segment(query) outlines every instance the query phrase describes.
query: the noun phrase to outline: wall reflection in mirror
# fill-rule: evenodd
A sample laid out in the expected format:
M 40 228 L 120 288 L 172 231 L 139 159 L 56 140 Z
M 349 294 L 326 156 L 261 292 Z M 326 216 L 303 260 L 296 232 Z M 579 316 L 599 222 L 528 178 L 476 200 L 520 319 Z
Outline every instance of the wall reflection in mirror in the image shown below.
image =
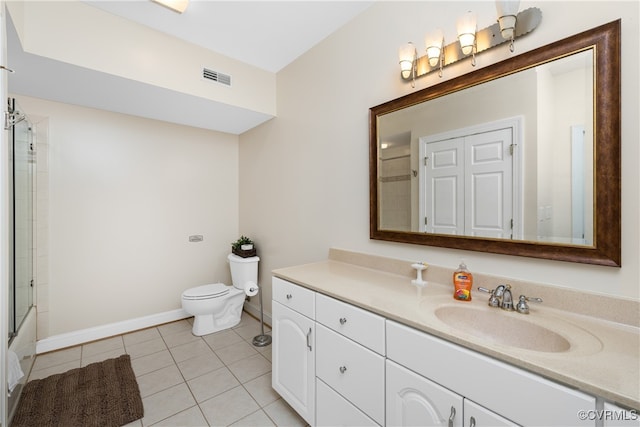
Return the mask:
M 383 115 L 377 118 L 379 148 L 378 169 L 379 229 L 592 246 L 594 242 L 593 227 L 594 210 L 593 181 L 594 50 L 589 49 L 497 79 Z

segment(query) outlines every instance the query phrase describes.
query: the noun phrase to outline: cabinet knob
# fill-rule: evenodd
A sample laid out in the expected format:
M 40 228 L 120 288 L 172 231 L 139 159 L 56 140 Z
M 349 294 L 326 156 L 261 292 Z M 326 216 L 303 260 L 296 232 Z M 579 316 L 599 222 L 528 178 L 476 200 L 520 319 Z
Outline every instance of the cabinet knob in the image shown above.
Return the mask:
M 347 321 L 347 319 L 343 317 L 344 318 L 340 318 L 339 321 L 341 325 L 344 325 Z
M 341 366 L 339 369 L 340 373 L 344 374 L 345 373 L 347 369 L 346 366 Z
M 291 294 L 287 294 L 286 296 L 287 300 L 289 300 L 293 297 L 292 296 Z

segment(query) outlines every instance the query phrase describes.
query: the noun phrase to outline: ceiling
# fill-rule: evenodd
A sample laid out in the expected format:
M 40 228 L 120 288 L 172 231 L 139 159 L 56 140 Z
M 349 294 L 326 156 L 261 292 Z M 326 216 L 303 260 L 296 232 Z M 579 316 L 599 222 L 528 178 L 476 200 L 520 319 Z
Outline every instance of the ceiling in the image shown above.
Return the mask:
M 128 0 L 122 1 L 106 0 L 85 0 L 84 2 L 113 14 L 141 24 L 270 72 L 277 72 L 370 6 L 374 2 L 361 0 L 349 1 L 292 1 L 246 1 L 192 0 L 182 15 L 149 0 Z
M 86 4 L 152 28 L 269 72 L 276 73 L 370 6 L 374 1 L 307 1 L 301 0 L 279 1 L 241 1 L 191 0 L 185 13 L 179 14 L 148 0 L 83 0 Z M 234 134 L 240 134 L 272 118 L 266 114 L 203 98 L 169 90 L 34 55 L 23 51 L 10 18 L 7 23 L 8 62 L 17 72 L 9 75 L 9 89 L 10 93 L 127 114 Z M 181 105 L 178 109 L 169 106 Z

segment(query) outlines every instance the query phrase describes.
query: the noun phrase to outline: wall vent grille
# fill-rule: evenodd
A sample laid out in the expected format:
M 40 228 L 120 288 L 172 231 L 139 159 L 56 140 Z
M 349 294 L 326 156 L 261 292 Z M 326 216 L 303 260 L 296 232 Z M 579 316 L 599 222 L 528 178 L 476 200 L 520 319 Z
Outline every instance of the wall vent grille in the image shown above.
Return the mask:
M 202 73 L 203 78 L 217 82 L 224 85 L 231 86 L 231 76 L 226 74 L 205 68 L 203 68 L 203 75 Z

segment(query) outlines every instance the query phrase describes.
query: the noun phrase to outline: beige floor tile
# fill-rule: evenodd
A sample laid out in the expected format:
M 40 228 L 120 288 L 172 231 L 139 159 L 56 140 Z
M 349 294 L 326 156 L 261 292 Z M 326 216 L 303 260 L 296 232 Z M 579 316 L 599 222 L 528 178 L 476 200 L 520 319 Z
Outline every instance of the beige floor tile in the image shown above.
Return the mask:
M 137 378 L 145 410 L 145 417 L 124 427 L 169 426 L 193 426 L 224 425 L 247 426 L 302 425 L 306 424 L 280 397 L 271 387 L 271 346 L 257 347 L 251 345 L 251 339 L 260 332 L 260 322 L 245 313 L 237 327 L 201 337 L 195 337 L 191 332 L 192 318 L 138 331 L 123 335 L 37 356 L 30 379 L 39 379 L 127 353 L 131 356 L 132 366 Z
M 254 323 L 247 324 L 243 326 L 235 328 L 234 331 L 244 339 L 247 341 L 251 341 L 256 336 L 261 334 L 262 332 L 259 321 Z M 265 333 L 269 333 L 270 329 L 265 325 Z
M 280 399 L 275 402 L 266 406 L 263 409 L 274 423 L 278 426 L 282 427 L 286 426 L 297 427 L 303 427 L 307 425 L 306 421 L 299 416 L 284 400 Z
M 263 407 L 280 399 L 280 395 L 272 388 L 272 376 L 270 371 L 270 373 L 263 375 L 245 383 L 243 385 L 260 406 Z
M 213 350 L 202 340 L 195 341 L 169 349 L 176 363 L 182 362 L 192 358 L 213 354 Z
M 227 365 L 234 362 L 254 355 L 258 353 L 253 347 L 253 346 L 243 341 L 215 351 L 218 356 Z
M 158 328 L 153 327 L 133 332 L 123 335 L 124 344 L 127 346 L 137 344 L 157 338 L 161 338 L 161 336 L 157 329 Z
M 202 338 L 194 335 L 191 332 L 191 330 L 187 330 L 181 331 L 169 335 L 163 336 L 165 342 L 169 348 L 175 347 L 181 345 L 192 342 L 202 340 Z
M 272 345 L 267 345 L 269 346 L 261 347 L 254 347 L 258 352 L 264 356 L 267 360 L 272 361 Z
M 28 380 L 42 379 L 52 375 L 63 373 L 71 369 L 80 368 L 80 360 L 78 359 L 77 361 L 69 362 L 62 364 L 57 365 L 42 369 L 34 370 L 30 373 Z
M 167 389 L 184 382 L 184 380 L 177 366 L 171 365 L 138 377 L 137 378 L 141 396 L 145 397 Z
M 126 353 L 123 347 L 116 349 L 100 353 L 86 356 L 83 354 L 81 361 L 81 366 L 83 367 L 88 365 L 92 363 L 100 362 L 105 360 L 118 357 Z
M 213 334 L 204 336 L 203 338 L 206 343 L 214 350 L 218 350 L 243 341 L 242 337 L 236 333 L 232 328 L 227 330 L 221 331 Z
M 240 360 L 227 365 L 230 370 L 242 384 L 271 371 L 272 366 L 271 363 L 260 354 L 256 354 L 254 355 Z
M 194 396 L 198 402 L 202 402 L 206 400 L 221 394 L 240 385 L 238 381 L 230 371 L 225 367 L 224 367 L 211 372 L 188 381 L 187 383 Z
M 155 427 L 199 427 L 208 426 L 203 414 L 198 406 L 194 406 L 166 419 L 159 422 L 153 425 Z
M 213 352 L 210 354 L 205 354 L 201 356 L 189 359 L 185 361 L 178 363 L 178 366 L 183 375 L 186 380 L 189 380 L 220 368 L 224 366 L 221 360 Z
M 259 409 L 257 404 L 243 387 L 237 387 L 222 394 L 201 403 L 200 406 L 209 424 L 213 426 L 226 426 L 236 422 Z
M 131 359 L 136 359 L 136 358 L 145 356 L 165 350 L 167 350 L 166 344 L 162 338 L 156 338 L 151 340 L 127 346 L 126 349 L 127 353 L 131 356 Z
M 116 336 L 82 345 L 82 354 L 83 358 L 86 357 L 115 350 L 122 350 L 122 353 L 124 353 L 124 344 L 122 336 Z
M 157 326 L 158 330 L 163 337 L 176 333 L 186 331 L 190 331 L 192 328 L 192 324 L 185 320 L 178 321 L 169 323 L 162 325 Z
M 263 410 L 259 410 L 230 425 L 236 427 L 255 427 L 259 426 L 262 427 L 271 426 L 275 426 Z
M 182 383 L 173 387 L 143 398 L 144 411 L 145 415 L 142 420 L 143 426 L 149 426 L 157 422 L 165 419 L 189 408 L 194 406 L 196 403 L 186 384 Z
M 174 361 L 168 349 L 151 354 L 134 359 L 131 360 L 131 364 L 135 374 L 138 377 L 165 367 L 174 365 Z
M 33 370 L 38 370 L 52 367 L 57 365 L 66 364 L 77 360 L 79 368 L 81 356 L 81 347 L 79 346 L 38 355 L 34 363 Z
M 136 420 L 121 427 L 143 427 L 142 420 L 140 419 L 138 420 Z

